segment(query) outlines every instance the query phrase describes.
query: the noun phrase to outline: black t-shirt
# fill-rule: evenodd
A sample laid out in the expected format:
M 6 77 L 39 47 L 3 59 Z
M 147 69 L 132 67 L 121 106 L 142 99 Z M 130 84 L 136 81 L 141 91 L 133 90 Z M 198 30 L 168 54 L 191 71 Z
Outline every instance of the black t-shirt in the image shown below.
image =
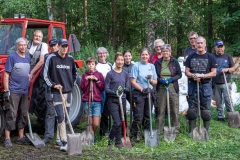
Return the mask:
M 193 49 L 192 46 L 188 47 L 184 50 L 184 58 L 192 54 L 193 53 L 194 53 L 198 50 L 196 49 L 197 48 Z
M 215 83 L 219 84 L 223 84 L 225 83 L 223 74 L 222 71 L 221 73 L 222 69 L 229 68 L 233 67 L 235 65 L 232 58 L 229 54 L 225 53 L 222 55 L 218 55 L 215 53 L 213 54 L 216 59 L 217 65 L 217 73 L 216 77 L 213 77 L 212 81 Z M 228 84 L 229 83 L 231 78 L 231 74 L 228 72 L 226 73 L 225 73 Z
M 184 65 L 185 67 L 186 60 L 190 54 L 191 55 L 193 53 L 194 53 L 198 50 L 196 48 L 194 49 L 193 50 L 192 46 L 188 47 L 184 50 Z
M 193 73 L 205 74 L 210 73 L 212 68 L 217 68 L 217 65 L 215 57 L 211 54 L 207 52 L 205 54 L 201 55 L 200 55 L 195 52 L 195 53 L 192 54 L 188 56 L 188 57 L 185 64 L 186 67 L 190 68 L 190 72 Z M 211 78 L 205 78 L 207 79 L 202 79 L 201 82 L 204 83 L 210 82 Z M 191 78 L 189 78 L 190 81 L 195 81 Z

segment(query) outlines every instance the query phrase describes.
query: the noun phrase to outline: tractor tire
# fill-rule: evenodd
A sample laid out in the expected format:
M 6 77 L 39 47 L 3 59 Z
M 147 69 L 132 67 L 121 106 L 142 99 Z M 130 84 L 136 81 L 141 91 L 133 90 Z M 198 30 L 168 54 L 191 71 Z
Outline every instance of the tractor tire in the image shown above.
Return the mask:
M 43 79 L 39 77 L 35 82 L 34 85 L 32 96 L 30 109 L 31 113 L 34 113 L 37 117 L 37 122 L 39 126 L 39 127 L 44 128 L 45 123 L 46 111 L 46 107 L 44 84 L 45 86 L 44 81 Z M 84 111 L 82 105 L 82 93 L 80 89 L 80 77 L 78 77 L 75 85 L 72 92 L 72 98 L 69 115 L 70 120 L 73 127 L 76 127 L 79 123 Z

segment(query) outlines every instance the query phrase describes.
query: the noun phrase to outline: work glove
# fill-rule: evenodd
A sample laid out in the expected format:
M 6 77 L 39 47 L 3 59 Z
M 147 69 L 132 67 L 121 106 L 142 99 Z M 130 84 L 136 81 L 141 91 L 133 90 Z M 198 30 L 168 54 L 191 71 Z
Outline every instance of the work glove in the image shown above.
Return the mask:
M 10 91 L 4 91 L 3 96 L 3 100 L 9 102 L 10 98 Z
M 124 92 L 124 88 L 120 86 L 119 86 L 116 92 L 117 93 L 118 91 L 118 95 L 120 95 Z
M 172 78 L 168 78 L 167 80 L 167 84 L 169 84 L 173 82 L 173 79 Z
M 166 79 L 161 78 L 159 81 L 160 84 L 166 85 L 167 83 Z
M 144 88 L 142 91 L 143 94 L 146 94 L 151 93 L 151 89 L 149 88 Z

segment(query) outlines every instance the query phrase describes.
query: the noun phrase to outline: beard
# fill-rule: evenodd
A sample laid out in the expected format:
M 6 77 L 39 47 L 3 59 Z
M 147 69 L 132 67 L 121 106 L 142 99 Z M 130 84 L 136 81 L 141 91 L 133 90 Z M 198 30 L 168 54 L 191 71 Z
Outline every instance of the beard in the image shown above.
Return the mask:
M 36 45 L 38 45 L 42 42 L 38 40 L 37 40 L 33 40 L 33 43 Z

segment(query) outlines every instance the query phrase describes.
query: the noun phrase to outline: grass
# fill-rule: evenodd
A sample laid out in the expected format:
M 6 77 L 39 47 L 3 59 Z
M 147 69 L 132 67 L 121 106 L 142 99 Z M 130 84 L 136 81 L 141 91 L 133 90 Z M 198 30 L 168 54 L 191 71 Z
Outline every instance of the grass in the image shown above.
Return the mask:
M 146 147 L 143 140 L 135 146 L 130 150 L 121 149 L 121 150 L 116 149 L 110 150 L 107 149 L 107 139 L 100 140 L 98 136 L 96 138 L 96 145 L 89 148 L 83 149 L 82 159 L 95 159 L 98 157 L 97 159 L 148 159 L 239 159 L 240 155 L 239 149 L 240 145 L 240 130 L 238 129 L 228 127 L 227 122 L 220 122 L 216 121 L 217 117 L 216 110 L 212 107 L 212 118 L 210 130 L 210 138 L 208 142 L 194 141 L 188 134 L 188 126 L 185 119 L 182 115 L 180 116 L 181 126 L 179 133 L 177 137 L 174 142 L 165 142 L 163 135 L 160 135 L 160 144 L 157 148 Z M 78 131 L 82 130 L 82 127 L 78 127 Z
M 240 147 L 240 129 L 230 128 L 227 126 L 227 122 L 220 122 L 216 121 L 217 117 L 216 109 L 212 108 L 212 118 L 210 130 L 210 138 L 208 142 L 195 141 L 189 136 L 188 131 L 188 126 L 186 121 L 183 115 L 180 116 L 181 127 L 178 135 L 174 142 L 165 142 L 163 135 L 160 135 L 160 143 L 158 147 L 154 148 L 149 147 L 145 146 L 144 141 L 137 143 L 131 150 L 119 149 L 114 148 L 110 149 L 107 148 L 107 138 L 100 139 L 98 135 L 96 135 L 96 144 L 88 148 L 83 148 L 83 152 L 82 155 L 68 156 L 66 152 L 62 152 L 54 148 L 54 142 L 50 143 L 45 147 L 41 149 L 37 149 L 33 146 L 26 146 L 18 145 L 14 143 L 14 147 L 11 149 L 7 149 L 0 145 L 0 159 L 68 159 L 84 159 L 88 160 L 95 159 L 102 159 L 106 160 L 115 159 L 135 159 L 139 160 L 166 159 L 229 159 L 239 159 L 240 155 L 239 149 Z M 86 120 L 84 120 L 75 130 L 76 133 L 82 133 L 86 128 Z M 236 110 L 240 110 L 237 107 Z

